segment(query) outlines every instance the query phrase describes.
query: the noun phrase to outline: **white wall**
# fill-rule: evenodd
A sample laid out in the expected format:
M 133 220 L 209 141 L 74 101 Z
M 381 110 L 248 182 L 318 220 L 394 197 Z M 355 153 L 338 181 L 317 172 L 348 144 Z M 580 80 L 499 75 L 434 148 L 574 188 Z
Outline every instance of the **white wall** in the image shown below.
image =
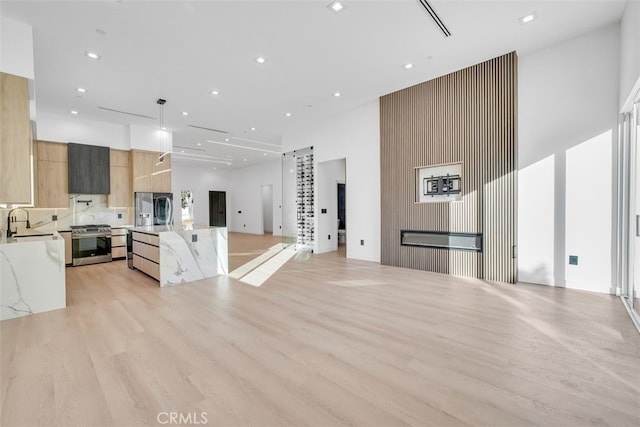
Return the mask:
M 107 146 L 116 149 L 129 150 L 131 147 L 128 126 L 114 124 L 103 122 L 88 120 L 82 118 L 39 111 L 37 119 L 37 139 L 42 140 L 58 142 L 69 142 L 92 145 Z
M 617 139 L 617 121 L 619 82 L 619 26 L 613 25 L 519 57 L 518 118 L 519 136 L 518 237 L 518 264 L 520 281 L 609 293 L 613 282 L 612 262 L 614 241 L 612 221 L 615 193 L 613 188 L 614 150 Z M 569 255 L 578 255 L 578 266 L 568 264 Z
M 150 127 L 134 125 L 127 126 L 130 130 L 130 148 L 135 149 L 160 152 L 164 153 L 172 150 L 173 145 L 172 138 L 172 132 L 168 131 L 162 131 L 157 127 Z
M 0 71 L 11 74 L 27 78 L 33 80 L 34 76 L 33 35 L 31 26 L 8 19 L 0 17 Z
M 63 115 L 39 111 L 37 122 L 37 139 L 60 142 L 69 142 L 110 147 L 123 150 L 136 149 L 160 152 L 172 151 L 172 131 L 161 131 L 156 127 L 149 127 L 134 125 L 122 125 L 85 119 L 85 118 L 68 115 Z
M 633 97 L 640 88 L 640 2 L 636 1 L 627 1 L 623 17 L 621 23 L 621 41 L 620 50 L 621 54 L 620 63 L 620 92 L 619 92 L 621 108 L 627 112 L 630 108 Z
M 190 189 L 193 193 L 193 211 L 194 215 L 193 224 L 209 226 L 209 191 L 227 191 L 227 222 L 229 222 L 229 185 L 228 172 L 213 170 L 213 166 L 204 166 L 190 162 L 172 160 L 172 185 L 173 199 L 176 206 L 174 210 L 174 224 L 179 224 L 181 221 L 181 212 L 179 208 L 181 199 L 181 191 Z
M 337 193 L 337 182 L 345 182 L 345 171 L 346 163 L 345 159 L 341 159 L 325 162 L 320 162 L 317 166 L 315 183 L 316 185 L 316 212 L 318 213 L 316 217 L 316 242 L 315 253 L 321 253 L 338 250 L 338 216 Z M 322 213 L 322 209 L 326 209 L 326 213 Z
M 273 191 L 273 235 L 281 235 L 282 231 L 281 226 L 282 211 L 281 207 L 282 181 L 281 164 L 280 159 L 253 166 L 230 170 L 227 175 L 229 188 L 227 197 L 230 208 L 228 209 L 227 216 L 229 231 L 257 234 L 263 234 L 262 199 L 262 185 L 272 185 Z
M 358 108 L 326 120 L 288 130 L 283 136 L 282 145 L 285 152 L 310 146 L 314 146 L 314 159 L 316 163 L 346 158 L 346 180 L 347 184 L 346 207 L 350 219 L 347 234 L 347 257 L 380 262 L 380 198 L 379 101 L 377 99 Z M 364 240 L 364 245 L 360 245 L 360 240 Z

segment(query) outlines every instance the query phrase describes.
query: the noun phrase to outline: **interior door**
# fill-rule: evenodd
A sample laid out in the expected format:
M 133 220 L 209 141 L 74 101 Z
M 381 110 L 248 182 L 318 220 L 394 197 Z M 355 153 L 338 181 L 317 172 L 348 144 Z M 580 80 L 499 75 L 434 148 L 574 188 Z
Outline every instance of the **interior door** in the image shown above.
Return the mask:
M 227 227 L 226 216 L 226 192 L 222 191 L 209 191 L 209 225 L 212 226 Z

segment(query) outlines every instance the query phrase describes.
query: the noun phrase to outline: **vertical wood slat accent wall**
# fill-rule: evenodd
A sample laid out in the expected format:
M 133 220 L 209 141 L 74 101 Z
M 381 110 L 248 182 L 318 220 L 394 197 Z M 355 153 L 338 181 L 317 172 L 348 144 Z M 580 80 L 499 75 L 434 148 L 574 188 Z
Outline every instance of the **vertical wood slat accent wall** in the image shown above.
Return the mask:
M 517 281 L 517 266 L 513 251 L 516 245 L 517 133 L 517 55 L 513 52 L 464 69 L 384 96 L 380 99 L 381 154 L 382 240 L 381 260 L 383 264 L 511 283 Z M 414 167 L 462 162 L 462 202 L 415 203 L 415 184 Z M 483 252 L 477 252 L 400 246 L 400 230 L 415 230 L 483 233 Z

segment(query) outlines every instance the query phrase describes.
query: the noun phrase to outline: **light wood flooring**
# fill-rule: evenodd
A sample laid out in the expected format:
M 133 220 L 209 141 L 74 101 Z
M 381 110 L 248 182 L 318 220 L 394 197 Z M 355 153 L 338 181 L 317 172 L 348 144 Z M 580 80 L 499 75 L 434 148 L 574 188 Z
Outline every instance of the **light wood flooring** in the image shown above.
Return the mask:
M 232 271 L 264 253 L 271 247 L 282 242 L 282 236 L 274 236 L 270 233 L 266 233 L 261 235 L 233 232 L 228 232 L 228 239 L 229 263 L 229 271 Z
M 157 414 L 171 411 L 195 417 L 205 412 L 209 426 L 447 426 L 451 425 L 542 426 L 640 426 L 640 338 L 618 297 L 531 285 L 507 286 L 350 260 L 336 254 L 310 255 L 302 253 L 290 261 L 259 289 L 224 277 L 163 289 L 144 274 L 127 269 L 124 261 L 67 269 L 67 309 L 0 322 L 0 426 L 117 426 L 158 425 Z

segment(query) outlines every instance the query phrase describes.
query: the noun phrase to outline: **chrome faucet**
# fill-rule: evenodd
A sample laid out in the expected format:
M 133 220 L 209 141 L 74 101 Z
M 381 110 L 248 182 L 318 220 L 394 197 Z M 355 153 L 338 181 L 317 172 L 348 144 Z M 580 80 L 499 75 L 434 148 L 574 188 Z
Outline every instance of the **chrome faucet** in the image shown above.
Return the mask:
M 11 231 L 11 223 L 26 222 L 26 228 L 29 229 L 31 228 L 29 217 L 29 213 L 26 209 L 22 208 L 15 208 L 10 210 L 7 217 L 7 238 L 11 238 L 13 234 L 17 234 L 17 224 L 16 227 L 16 231 L 14 232 Z M 11 217 L 12 212 L 17 210 L 23 210 L 26 214 L 26 220 L 17 220 L 16 216 Z

